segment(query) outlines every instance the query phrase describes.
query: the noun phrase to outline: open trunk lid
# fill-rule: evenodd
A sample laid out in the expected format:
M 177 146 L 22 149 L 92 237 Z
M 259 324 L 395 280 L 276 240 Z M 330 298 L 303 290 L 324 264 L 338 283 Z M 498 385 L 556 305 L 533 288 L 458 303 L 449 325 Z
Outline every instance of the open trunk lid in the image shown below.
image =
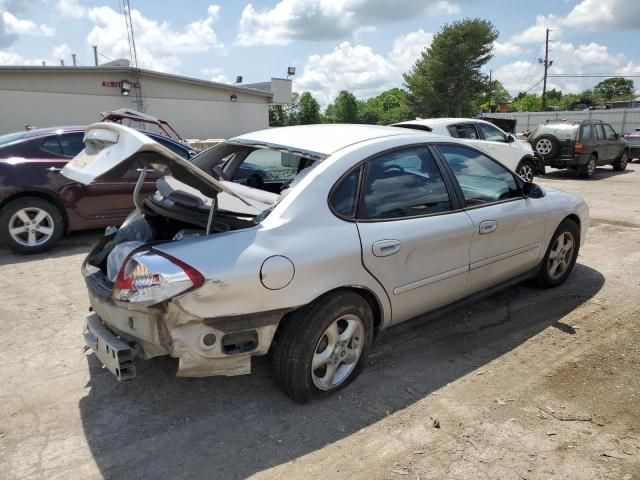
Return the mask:
M 212 198 L 223 192 L 251 207 L 255 207 L 251 200 L 243 197 L 227 187 L 221 182 L 157 142 L 140 132 L 129 127 L 113 123 L 101 122 L 88 126 L 84 138 L 86 147 L 63 168 L 62 174 L 68 178 L 85 185 L 90 185 L 93 181 L 120 178 L 131 168 L 152 169 L 165 175 L 171 175 L 178 180 L 196 189 L 205 195 Z

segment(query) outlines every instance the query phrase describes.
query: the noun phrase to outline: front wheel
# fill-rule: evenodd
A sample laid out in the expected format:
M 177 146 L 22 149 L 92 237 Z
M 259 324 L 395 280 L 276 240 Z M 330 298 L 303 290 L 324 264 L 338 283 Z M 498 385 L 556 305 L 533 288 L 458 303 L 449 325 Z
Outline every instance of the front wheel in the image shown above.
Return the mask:
M 321 299 L 301 309 L 285 320 L 278 332 L 274 350 L 274 372 L 276 380 L 286 393 L 295 401 L 306 402 L 341 389 L 350 383 L 360 374 L 373 339 L 373 318 L 370 306 L 361 296 L 353 292 L 340 292 Z
M 535 168 L 532 162 L 528 160 L 523 160 L 518 167 L 516 172 L 524 181 L 528 182 L 532 182 L 534 178 L 534 174 Z
M 613 167 L 614 171 L 624 171 L 626 168 L 629 161 L 629 157 L 627 151 L 623 152 L 621 156 L 613 162 Z
M 539 286 L 543 288 L 549 288 L 557 286 L 563 283 L 568 277 L 575 265 L 580 247 L 580 234 L 578 225 L 572 220 L 565 218 L 560 224 L 554 233 L 542 262 L 536 279 Z
M 31 254 L 46 251 L 59 241 L 63 234 L 64 226 L 64 220 L 59 209 L 49 201 L 35 197 L 23 197 L 12 201 L 5 206 L 0 213 L 0 240 L 12 250 L 18 253 Z

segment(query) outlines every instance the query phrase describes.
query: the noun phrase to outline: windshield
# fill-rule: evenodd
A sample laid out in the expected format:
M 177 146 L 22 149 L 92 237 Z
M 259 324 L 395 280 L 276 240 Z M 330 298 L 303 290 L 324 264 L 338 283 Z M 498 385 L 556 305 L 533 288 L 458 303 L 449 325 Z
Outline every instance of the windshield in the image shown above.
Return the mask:
M 0 146 L 3 145 L 25 138 L 27 134 L 27 132 L 14 132 L 16 133 L 11 133 L 3 135 L 0 136 Z

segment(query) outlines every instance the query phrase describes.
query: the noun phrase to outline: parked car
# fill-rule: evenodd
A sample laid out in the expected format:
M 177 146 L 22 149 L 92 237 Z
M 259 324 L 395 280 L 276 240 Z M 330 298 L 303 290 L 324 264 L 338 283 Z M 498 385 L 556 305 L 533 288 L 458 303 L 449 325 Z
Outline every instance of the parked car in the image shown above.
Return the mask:
M 116 232 L 110 232 L 91 250 L 82 267 L 92 309 L 86 320 L 85 342 L 119 381 L 135 377 L 134 357 L 145 359 L 166 355 L 179 358 L 177 376 L 237 375 L 250 373 L 252 357 L 273 351 L 275 379 L 293 400 L 306 401 L 343 388 L 361 372 L 376 333 L 426 312 L 434 312 L 472 295 L 479 296 L 525 279 L 535 279 L 541 287 L 554 287 L 565 281 L 573 267 L 589 223 L 588 207 L 580 197 L 523 181 L 520 177 L 478 148 L 458 138 L 429 135 L 408 129 L 363 125 L 312 125 L 270 129 L 236 137 L 206 151 L 188 162 L 147 137 L 124 126 L 105 123 L 89 127 L 86 149 L 64 167 L 63 174 L 82 184 L 114 179 L 121 170 L 157 168 L 168 174 L 157 181 L 158 192 L 143 201 Z M 269 161 L 282 182 L 280 195 L 233 182 L 245 163 L 257 163 L 264 152 L 280 154 L 280 162 Z
M 624 135 L 624 139 L 629 143 L 629 161 L 636 159 L 640 160 L 640 128 L 634 129 L 634 131 Z
M 577 171 L 581 177 L 588 178 L 593 177 L 597 166 L 612 165 L 615 171 L 624 171 L 627 165 L 630 153 L 629 143 L 618 135 L 610 125 L 598 120 L 587 120 L 576 122 L 572 122 L 565 120 L 549 121 L 535 128 L 529 135 L 528 139 L 535 151 L 543 157 L 546 164 L 554 168 L 570 168 Z
M 526 181 L 531 182 L 536 174 L 543 175 L 545 170 L 543 161 L 537 157 L 528 143 L 518 140 L 511 134 L 505 132 L 488 121 L 464 118 L 440 118 L 436 119 L 419 119 L 397 123 L 391 126 L 424 130 L 437 134 L 458 138 L 481 149 L 521 176 Z
M 109 225 L 119 225 L 133 208 L 130 194 L 140 172 L 130 171 L 122 178 L 108 182 L 102 182 L 88 187 L 71 182 L 59 173 L 67 162 L 83 149 L 84 126 L 35 129 L 0 136 L 0 241 L 13 250 L 22 253 L 39 253 L 51 247 L 68 231 L 105 227 Z M 187 145 L 155 133 L 144 132 L 151 138 L 160 143 L 182 158 L 187 159 L 194 153 Z M 155 173 L 144 186 L 144 191 L 148 194 L 155 191 Z

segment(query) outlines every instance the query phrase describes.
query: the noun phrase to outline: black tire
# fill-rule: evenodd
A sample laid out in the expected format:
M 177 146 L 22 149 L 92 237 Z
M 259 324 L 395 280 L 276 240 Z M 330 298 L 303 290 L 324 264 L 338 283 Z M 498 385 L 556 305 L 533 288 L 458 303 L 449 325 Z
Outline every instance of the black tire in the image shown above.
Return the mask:
M 543 134 L 536 138 L 532 143 L 533 149 L 539 154 L 546 160 L 552 159 L 557 157 L 560 151 L 560 145 L 556 137 L 552 135 L 547 134 Z M 542 148 L 542 145 L 548 146 L 549 145 L 545 142 L 540 143 L 541 140 L 547 140 L 550 144 L 550 149 Z M 542 149 L 541 152 L 538 148 Z
M 553 234 L 537 275 L 536 282 L 540 288 L 550 288 L 555 287 L 561 284 L 567 279 L 574 267 L 576 262 L 580 247 L 580 230 L 576 222 L 570 219 L 564 219 Z M 559 237 L 564 234 L 568 234 L 572 237 L 573 247 L 571 251 L 564 255 L 566 262 L 566 268 L 560 275 L 556 276 L 551 273 L 552 267 L 550 260 L 553 251 L 557 251 Z
M 516 170 L 516 172 L 524 181 L 528 182 L 532 182 L 534 178 L 535 174 L 536 168 L 533 162 L 526 159 L 521 161 Z
M 592 154 L 584 165 L 579 166 L 578 171 L 580 177 L 585 178 L 592 178 L 595 173 L 597 164 L 597 160 L 596 155 Z
M 280 387 L 294 400 L 301 403 L 316 399 L 339 390 L 351 383 L 361 373 L 373 339 L 373 318 L 370 306 L 360 295 L 349 291 L 342 291 L 322 298 L 288 316 L 279 327 L 274 347 L 274 376 Z M 344 315 L 354 315 L 361 320 L 363 328 L 362 348 L 358 360 L 341 383 L 324 390 L 317 387 L 313 378 L 312 361 L 315 353 L 324 339 L 326 330 L 337 320 Z
M 64 219 L 59 209 L 49 201 L 36 197 L 23 197 L 12 201 L 5 206 L 0 213 L 0 241 L 16 253 L 29 254 L 39 253 L 48 250 L 60 240 L 64 232 Z M 46 234 L 38 232 L 33 232 L 36 239 L 35 245 L 28 245 L 29 235 L 27 225 L 16 215 L 21 211 L 34 212 L 44 211 L 48 216 L 39 227 L 42 227 L 53 230 Z M 10 233 L 10 227 L 21 228 L 25 227 L 25 234 L 18 234 L 17 237 L 24 240 L 23 244 Z M 35 215 L 28 217 L 35 220 Z
M 623 171 L 626 169 L 627 165 L 629 162 L 629 155 L 627 151 L 623 151 L 619 158 L 618 158 L 612 163 L 614 171 Z

